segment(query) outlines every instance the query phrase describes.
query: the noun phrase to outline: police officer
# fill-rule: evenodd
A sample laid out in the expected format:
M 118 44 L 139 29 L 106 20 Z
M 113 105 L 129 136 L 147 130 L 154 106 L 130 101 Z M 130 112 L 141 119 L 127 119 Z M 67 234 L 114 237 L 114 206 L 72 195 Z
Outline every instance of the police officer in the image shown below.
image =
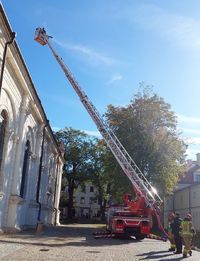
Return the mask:
M 171 225 L 173 236 L 174 234 L 174 239 L 176 247 L 176 252 L 173 253 L 177 254 L 182 254 L 182 239 L 180 233 L 180 228 L 182 220 L 179 215 L 179 213 L 176 213 L 174 220 L 174 221 Z
M 184 246 L 183 257 L 187 257 L 188 252 L 191 257 L 192 254 L 191 246 L 192 242 L 192 239 L 195 233 L 195 231 L 192 222 L 192 216 L 189 212 L 181 223 L 181 235 L 183 240 Z
M 172 232 L 172 226 L 174 225 L 172 225 L 174 221 L 175 215 L 172 211 L 170 214 L 169 212 L 168 221 L 168 225 L 167 229 L 168 233 L 168 237 L 170 242 L 170 246 L 169 251 L 175 251 L 176 247 L 174 239 L 174 236 Z

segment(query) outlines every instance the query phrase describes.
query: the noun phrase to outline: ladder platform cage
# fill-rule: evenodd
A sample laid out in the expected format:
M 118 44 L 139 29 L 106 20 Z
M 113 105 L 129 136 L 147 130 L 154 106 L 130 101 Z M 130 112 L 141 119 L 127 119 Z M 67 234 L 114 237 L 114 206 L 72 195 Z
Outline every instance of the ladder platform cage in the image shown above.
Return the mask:
M 38 42 L 39 43 L 44 46 L 45 45 L 46 45 L 48 40 L 46 36 L 46 30 L 45 32 L 44 28 L 37 28 L 35 32 L 35 35 L 34 40 Z

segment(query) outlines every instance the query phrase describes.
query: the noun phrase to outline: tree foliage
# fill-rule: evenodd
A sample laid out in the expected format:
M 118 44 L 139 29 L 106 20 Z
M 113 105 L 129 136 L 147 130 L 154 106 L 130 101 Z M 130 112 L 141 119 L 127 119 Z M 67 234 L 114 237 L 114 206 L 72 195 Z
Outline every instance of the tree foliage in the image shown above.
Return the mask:
M 93 184 L 94 184 L 98 191 L 98 192 L 97 196 L 100 207 L 101 219 L 104 220 L 105 216 L 105 211 L 107 203 L 110 198 L 110 189 L 113 178 L 110 174 L 109 162 L 110 152 L 107 147 L 104 140 L 98 140 L 97 138 L 95 146 L 93 148 L 91 166 L 91 180 Z
M 90 136 L 83 132 L 75 129 L 66 127 L 66 128 L 59 131 L 54 134 L 59 142 L 63 142 L 65 150 L 64 156 L 65 160 L 63 171 L 63 184 L 67 182 L 68 192 L 68 218 L 72 218 L 73 212 L 73 199 L 74 191 L 77 187 L 85 182 L 89 177 L 90 170 L 91 166 L 91 154 L 93 147 L 93 141 Z
M 184 164 L 186 146 L 177 130 L 177 119 L 175 114 L 171 109 L 170 105 L 164 101 L 164 99 L 148 89 L 143 89 L 143 92 L 138 92 L 126 107 L 115 107 L 109 104 L 106 115 L 108 123 L 138 166 L 148 179 L 158 190 L 160 194 L 164 194 L 170 192 L 178 179 L 183 170 L 183 162 Z M 117 175 L 115 186 L 117 190 L 119 182 L 125 186 L 128 186 L 127 180 Z M 116 164 L 114 160 L 113 164 L 114 168 Z

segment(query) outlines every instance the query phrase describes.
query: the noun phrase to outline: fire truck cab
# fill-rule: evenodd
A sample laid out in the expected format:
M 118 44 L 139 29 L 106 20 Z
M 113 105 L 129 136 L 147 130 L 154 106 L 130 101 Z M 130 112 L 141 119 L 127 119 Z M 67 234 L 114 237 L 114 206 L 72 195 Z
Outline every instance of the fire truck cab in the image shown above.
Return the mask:
M 148 235 L 150 234 L 150 218 L 146 217 L 137 216 L 133 214 L 129 211 L 125 211 L 117 210 L 113 211 L 111 207 L 108 211 L 107 230 L 117 235 L 132 236 L 133 236 L 137 239 L 143 239 Z M 110 213 L 108 212 L 112 212 L 112 214 Z

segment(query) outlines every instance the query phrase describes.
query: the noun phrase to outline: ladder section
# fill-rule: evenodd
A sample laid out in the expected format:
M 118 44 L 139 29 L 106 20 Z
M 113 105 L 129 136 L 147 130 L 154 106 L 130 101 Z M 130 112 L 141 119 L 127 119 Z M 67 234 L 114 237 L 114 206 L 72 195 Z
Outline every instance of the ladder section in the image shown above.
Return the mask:
M 152 208 L 157 208 L 161 205 L 162 201 L 156 191 L 148 181 L 145 176 L 140 170 L 128 153 L 119 140 L 103 119 L 93 104 L 89 99 L 85 93 L 81 88 L 78 83 L 75 79 L 73 75 L 63 61 L 54 50 L 49 41 L 49 37 L 44 30 L 39 28 L 38 32 L 35 38 L 36 41 L 43 45 L 47 44 L 51 50 L 55 58 L 61 67 L 69 81 L 79 97 L 82 103 L 88 112 L 95 123 L 99 131 L 105 140 L 108 146 L 119 164 L 124 172 L 131 182 L 134 188 L 139 195 L 145 198 L 146 205 Z

